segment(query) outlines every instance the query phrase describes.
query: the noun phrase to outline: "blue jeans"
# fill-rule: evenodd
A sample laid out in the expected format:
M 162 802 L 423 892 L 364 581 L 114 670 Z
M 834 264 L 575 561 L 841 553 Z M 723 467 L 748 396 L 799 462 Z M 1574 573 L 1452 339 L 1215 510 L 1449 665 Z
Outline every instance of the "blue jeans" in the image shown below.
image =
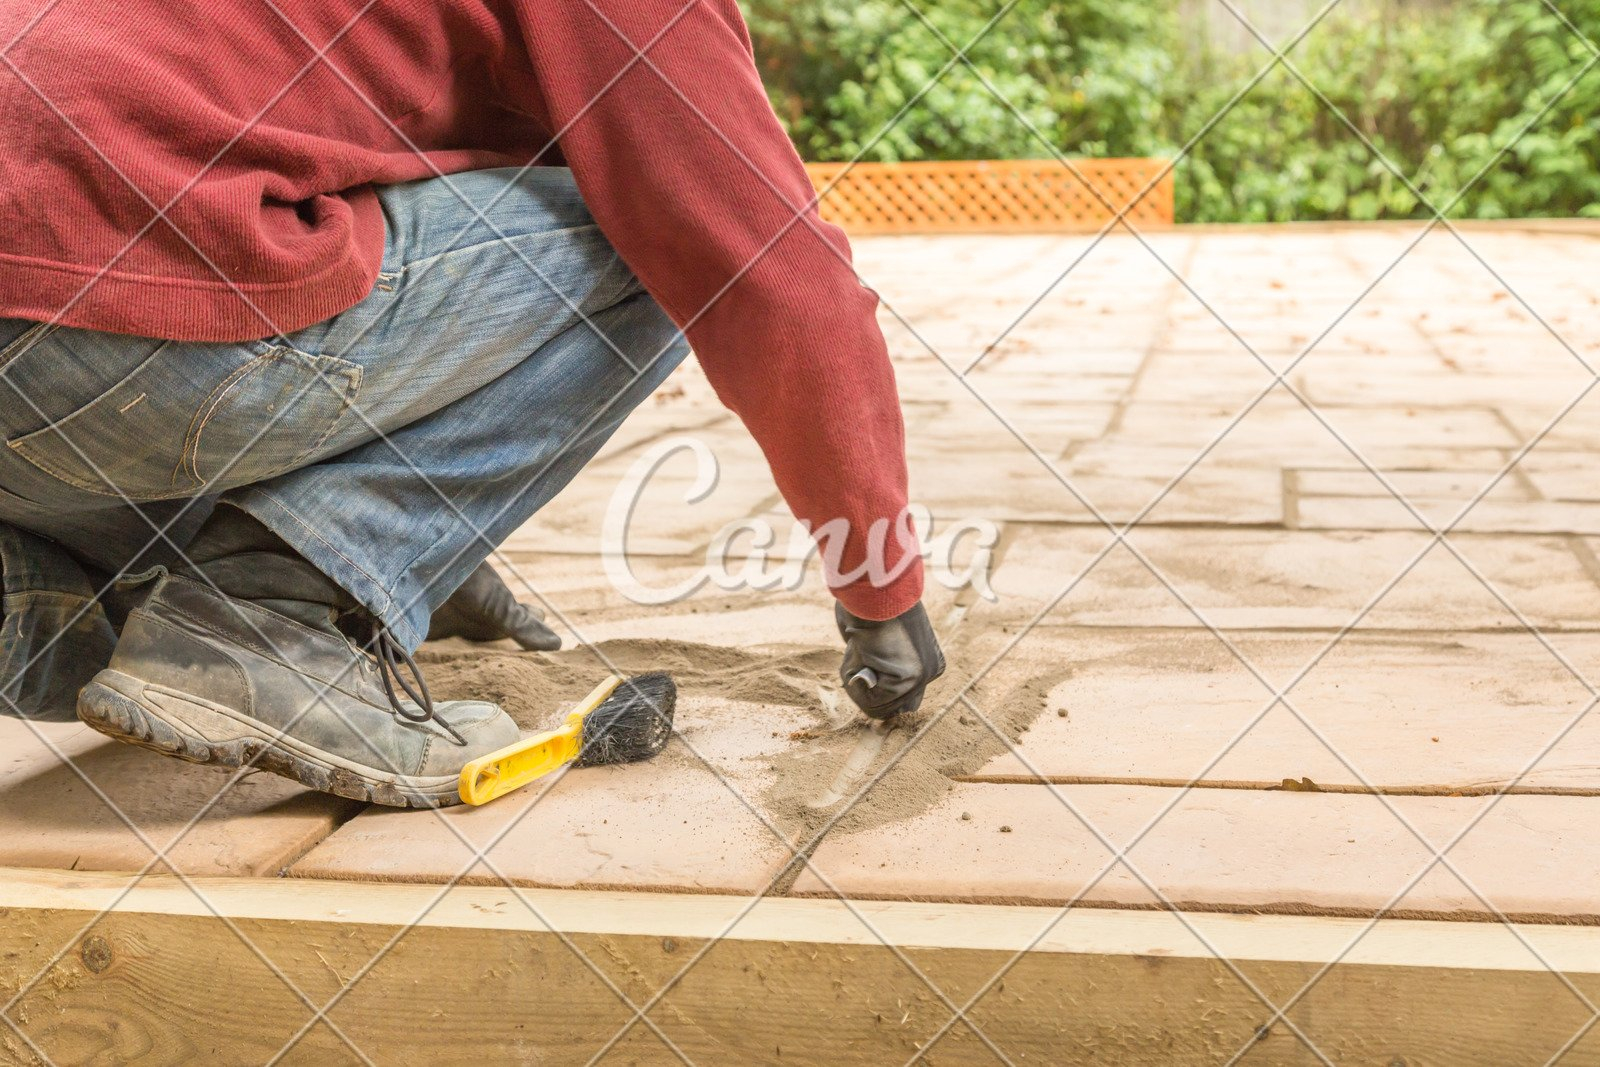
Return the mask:
M 688 352 L 681 334 L 624 265 L 589 215 L 567 170 L 534 167 L 508 187 L 514 171 L 481 171 L 447 179 L 500 229 L 505 241 L 478 220 L 441 179 L 383 188 L 388 239 L 381 274 L 367 299 L 334 318 L 288 335 L 244 343 L 174 342 L 0 319 L 0 535 L 5 594 L 0 642 L 0 713 L 70 716 L 73 693 L 109 657 L 120 610 L 115 597 L 96 597 L 113 577 L 173 561 L 219 499 L 251 513 L 374 613 L 410 648 L 422 640 L 431 614 L 498 544 L 577 474 L 631 410 L 655 389 Z

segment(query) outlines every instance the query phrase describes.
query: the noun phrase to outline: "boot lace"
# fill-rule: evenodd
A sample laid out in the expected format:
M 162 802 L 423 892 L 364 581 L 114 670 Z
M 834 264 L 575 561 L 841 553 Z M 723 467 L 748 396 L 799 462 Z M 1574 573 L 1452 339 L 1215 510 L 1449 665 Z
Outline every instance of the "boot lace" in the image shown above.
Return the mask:
M 420 668 L 412 655 L 380 624 L 376 624 L 373 638 L 368 648 L 374 659 L 378 675 L 391 707 L 400 718 L 418 725 L 431 721 L 448 734 L 456 745 L 464 747 L 469 743 L 452 725 L 437 716 L 435 706 Z M 401 698 L 401 693 L 410 700 L 409 704 Z

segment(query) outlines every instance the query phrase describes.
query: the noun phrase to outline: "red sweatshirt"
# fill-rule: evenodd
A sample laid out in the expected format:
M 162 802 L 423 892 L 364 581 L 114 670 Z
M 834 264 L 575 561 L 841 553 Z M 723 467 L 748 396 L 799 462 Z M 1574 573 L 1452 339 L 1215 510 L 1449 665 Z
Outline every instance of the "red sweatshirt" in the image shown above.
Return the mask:
M 754 434 L 791 509 L 817 527 L 843 518 L 850 526 L 843 571 L 861 567 L 874 521 L 895 519 L 907 503 L 903 432 L 893 374 L 874 314 L 877 298 L 853 276 L 845 237 L 812 213 L 788 226 L 813 190 L 762 89 L 745 27 L 734 0 L 65 0 L 0 4 L 0 49 L 22 34 L 0 62 L 0 315 L 167 339 L 237 341 L 292 331 L 344 311 L 371 291 L 383 252 L 384 222 L 371 187 L 465 170 L 539 162 L 569 165 L 594 217 L 628 265 L 689 338 L 716 392 Z M 849 610 L 868 619 L 891 618 L 921 596 L 922 564 L 915 559 L 888 585 L 863 577 L 834 590 Z M 264 322 L 175 231 L 187 236 L 267 316 Z M 415 154 L 360 97 L 364 95 L 422 151 Z M 891 535 L 885 564 L 893 569 L 904 554 Z M 173 198 L 168 224 L 151 219 Z

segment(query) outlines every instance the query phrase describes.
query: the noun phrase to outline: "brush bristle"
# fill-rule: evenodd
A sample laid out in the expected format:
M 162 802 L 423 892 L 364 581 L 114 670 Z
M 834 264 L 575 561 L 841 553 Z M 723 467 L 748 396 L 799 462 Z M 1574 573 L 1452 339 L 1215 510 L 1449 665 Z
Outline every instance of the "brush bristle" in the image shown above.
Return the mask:
M 576 761 L 577 765 L 584 766 L 634 762 L 651 758 L 660 752 L 670 740 L 677 693 L 675 684 L 669 674 L 652 672 L 623 681 L 603 703 L 584 718 L 583 747 Z

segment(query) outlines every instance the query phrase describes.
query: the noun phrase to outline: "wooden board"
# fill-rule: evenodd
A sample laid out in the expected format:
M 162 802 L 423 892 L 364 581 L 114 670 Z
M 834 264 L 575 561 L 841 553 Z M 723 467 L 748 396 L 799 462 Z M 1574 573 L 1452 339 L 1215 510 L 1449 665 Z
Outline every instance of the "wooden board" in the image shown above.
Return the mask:
M 64 944 L 71 950 L 11 1011 L 22 1032 L 55 1062 L 263 1062 L 277 1053 L 332 998 L 405 926 L 416 925 L 327 1015 L 370 1062 L 448 1063 L 490 1061 L 583 1064 L 611 1043 L 641 1005 L 700 956 L 649 1013 L 660 1034 L 634 1025 L 602 1063 L 679 1063 L 667 1040 L 692 1063 L 865 1064 L 1002 1062 L 984 1039 L 1013 1063 L 1212 1064 L 1245 1049 L 1249 1065 L 1317 1062 L 1263 1000 L 1285 1004 L 1325 965 L 1340 959 L 1287 1016 L 1333 1062 L 1475 1065 L 1540 1064 L 1575 1034 L 1590 1014 L 1517 940 L 1495 926 L 1387 921 L 1370 930 L 1355 920 L 1082 911 L 1059 917 L 1053 909 L 883 903 L 766 900 L 753 907 L 736 897 L 459 889 L 435 904 L 433 888 L 292 881 L 205 880 L 203 890 L 302 991 L 304 1001 L 253 956 L 184 888 L 162 878 L 146 881 L 85 936 L 82 925 L 123 887 L 115 877 L 8 871 L 0 875 L 0 994 L 10 995 Z M 1523 935 L 1580 991 L 1600 997 L 1600 929 L 1527 927 Z M 359 1063 L 336 1033 L 319 1023 L 282 1063 Z M 36 1063 L 15 1034 L 0 1028 L 0 1063 Z M 983 1038 L 957 1023 L 944 998 L 965 1005 Z M 1590 1037 L 1563 1062 L 1592 1063 L 1600 1048 Z M 1027 956 L 992 983 L 1019 950 Z

